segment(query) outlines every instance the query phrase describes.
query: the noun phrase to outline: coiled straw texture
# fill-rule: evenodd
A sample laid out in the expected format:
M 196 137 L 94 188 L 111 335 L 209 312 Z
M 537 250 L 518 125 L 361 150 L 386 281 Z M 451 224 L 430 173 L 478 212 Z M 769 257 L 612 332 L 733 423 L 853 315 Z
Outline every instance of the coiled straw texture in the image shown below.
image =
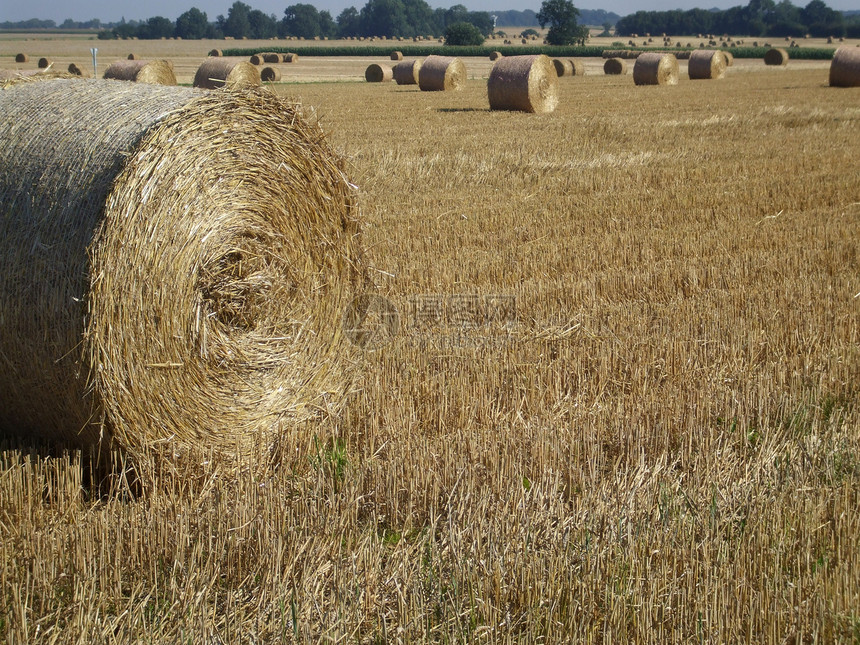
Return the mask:
M 526 55 L 499 58 L 493 66 L 488 81 L 488 97 L 491 110 L 513 110 L 536 113 L 548 113 L 554 110 L 558 102 L 558 77 L 553 61 L 545 55 Z

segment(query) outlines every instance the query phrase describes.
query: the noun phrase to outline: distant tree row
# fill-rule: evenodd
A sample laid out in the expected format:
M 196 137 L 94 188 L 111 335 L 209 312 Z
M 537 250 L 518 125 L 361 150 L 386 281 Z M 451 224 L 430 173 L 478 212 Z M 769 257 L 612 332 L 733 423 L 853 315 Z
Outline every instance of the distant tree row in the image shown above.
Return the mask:
M 788 36 L 799 37 L 806 34 L 818 37 L 860 37 L 860 20 L 855 16 L 847 17 L 840 12 L 830 8 L 821 0 L 812 0 L 804 8 L 797 7 L 788 0 L 751 0 L 746 7 L 738 6 L 723 10 L 706 10 L 640 11 L 622 18 L 616 24 L 616 34 L 623 36 L 645 33 L 675 35 L 684 35 L 701 33 L 783 37 Z

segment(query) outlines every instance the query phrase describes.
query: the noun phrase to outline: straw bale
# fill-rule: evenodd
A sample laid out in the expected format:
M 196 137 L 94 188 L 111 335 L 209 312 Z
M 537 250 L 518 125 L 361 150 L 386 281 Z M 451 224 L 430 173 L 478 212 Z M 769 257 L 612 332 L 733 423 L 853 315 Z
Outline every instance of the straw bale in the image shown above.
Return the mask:
M 299 58 L 298 54 L 292 53 L 286 53 L 283 58 L 283 62 L 290 63 L 294 63 L 298 62 Z
M 733 66 L 734 58 L 733 54 L 728 51 L 724 51 L 722 52 L 726 60 L 726 66 L 729 67 Z
M 579 60 L 575 59 L 569 59 L 571 64 L 574 76 L 585 76 L 585 67 L 583 62 Z
M 226 86 L 259 86 L 261 82 L 261 74 L 258 68 L 246 61 L 238 61 L 225 58 L 212 58 L 203 62 L 196 71 L 193 86 L 206 89 L 214 89 Z
M 412 61 L 402 61 L 393 67 L 393 78 L 398 85 L 414 85 L 418 84 L 421 62 L 417 60 Z
M 689 78 L 694 80 L 709 79 L 720 79 L 725 76 L 726 64 L 726 59 L 721 51 L 713 50 L 696 50 L 691 53 L 689 60 L 688 67 Z
M 23 53 L 18 53 L 15 58 L 15 62 L 18 63 L 24 63 L 29 62 L 29 57 L 27 54 Z
M 46 57 L 41 57 L 38 61 L 38 67 L 42 69 L 45 69 L 51 66 L 53 61 L 50 59 Z
M 573 66 L 570 60 L 566 59 L 552 59 L 552 64 L 558 77 L 573 76 Z
M 537 113 L 548 113 L 554 110 L 558 102 L 558 76 L 553 62 L 545 55 L 526 55 L 522 56 L 504 57 L 496 61 L 490 73 L 487 86 L 490 110 L 512 110 Z
M 432 55 L 425 59 L 419 72 L 419 86 L 422 91 L 449 91 L 462 89 L 465 84 L 467 76 L 465 65 L 460 58 Z
M 390 59 L 394 61 L 402 61 L 403 59 L 403 55 L 401 51 L 393 51 L 390 56 Z
M 263 57 L 262 58 L 264 63 L 275 64 L 279 63 L 283 61 L 283 55 L 279 53 L 273 52 L 266 52 L 259 55 Z
M 251 56 L 249 60 L 252 65 L 259 66 L 264 64 L 263 55 L 259 53 L 256 53 Z
M 499 51 L 492 51 L 489 56 L 489 60 L 491 61 L 495 61 L 503 57 L 502 53 Z
M 266 82 L 276 82 L 281 80 L 281 71 L 275 67 L 267 66 L 260 70 L 260 75 L 261 81 Z
M 779 48 L 771 48 L 764 54 L 764 64 L 771 66 L 786 66 L 789 59 L 788 53 L 785 49 Z
M 604 73 L 608 75 L 623 75 L 627 73 L 626 66 L 624 59 L 617 58 L 611 58 L 605 61 L 604 66 Z
M 223 56 L 223 53 L 221 49 L 213 49 L 209 51 L 208 56 L 211 57 L 219 57 Z
M 373 63 L 366 68 L 365 75 L 366 82 L 380 82 L 391 81 L 393 78 L 393 71 L 390 66 Z
M 68 67 L 68 72 L 73 75 L 88 78 L 92 75 L 85 69 L 80 67 L 74 63 L 70 63 Z
M 829 85 L 837 87 L 856 87 L 860 86 L 860 49 L 843 46 L 837 49 L 831 62 L 829 74 Z
M 111 64 L 104 73 L 103 78 L 108 79 L 128 81 L 150 84 L 173 85 L 177 84 L 176 78 L 169 62 L 164 60 L 154 60 L 150 61 L 138 60 L 133 61 L 123 60 Z
M 677 58 L 672 53 L 648 52 L 643 52 L 636 60 L 633 71 L 634 84 L 639 85 L 674 85 L 678 83 L 679 69 Z
M 79 445 L 107 444 L 142 453 L 154 442 L 178 449 L 192 445 L 233 453 L 276 444 L 280 427 L 339 407 L 349 383 L 349 346 L 341 325 L 348 306 L 364 283 L 354 190 L 344 174 L 342 160 L 327 143 L 318 126 L 307 123 L 296 105 L 263 90 L 201 92 L 188 88 L 77 79 L 15 83 L 0 92 L 0 200 L 3 247 L 0 296 L 2 370 L 0 392 L 0 435 L 52 440 Z
M 127 55 L 127 60 L 138 60 L 139 58 L 135 53 L 131 53 Z

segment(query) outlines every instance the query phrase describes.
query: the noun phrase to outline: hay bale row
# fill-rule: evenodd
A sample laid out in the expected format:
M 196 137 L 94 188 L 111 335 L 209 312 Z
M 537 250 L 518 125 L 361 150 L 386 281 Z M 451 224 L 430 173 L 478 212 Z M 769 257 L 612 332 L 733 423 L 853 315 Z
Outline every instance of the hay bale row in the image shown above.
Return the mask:
M 625 60 L 615 57 L 607 60 L 604 64 L 604 73 L 608 75 L 623 75 L 627 72 Z
M 259 86 L 261 82 L 261 72 L 257 67 L 246 61 L 238 61 L 222 58 L 214 58 L 207 60 L 198 67 L 193 83 L 194 87 L 206 89 L 216 89 L 226 86 Z
M 419 88 L 423 91 L 455 91 L 461 89 L 465 84 L 467 78 L 466 67 L 460 58 L 432 55 L 426 58 L 422 64 L 419 73 Z
M 788 53 L 785 49 L 779 48 L 771 48 L 764 54 L 764 61 L 765 65 L 774 66 L 786 66 L 789 60 Z
M 135 453 L 158 441 L 172 451 L 191 444 L 229 453 L 274 445 L 282 425 L 313 417 L 321 407 L 338 406 L 347 388 L 349 345 L 340 332 L 346 311 L 364 280 L 353 189 L 344 174 L 342 159 L 329 147 L 319 127 L 304 121 L 296 105 L 269 92 L 200 92 L 187 88 L 87 80 L 16 82 L 0 93 L 0 312 L 4 321 L 0 347 L 4 360 L 0 381 L 0 436 L 124 447 Z
M 165 60 L 146 61 L 142 60 L 123 60 L 112 63 L 103 74 L 103 79 L 129 81 L 147 84 L 176 85 L 177 83 L 171 64 Z
M 837 49 L 831 62 L 829 73 L 829 85 L 836 87 L 860 87 L 860 48 L 851 48 L 843 46 Z
M 726 66 L 726 59 L 721 51 L 713 50 L 695 50 L 690 57 L 688 67 L 689 78 L 692 80 L 711 79 L 720 79 L 725 76 Z
M 679 66 L 676 58 L 673 54 L 654 52 L 645 52 L 636 59 L 633 71 L 633 77 L 635 85 L 677 85 L 679 74 Z
M 390 66 L 373 63 L 368 66 L 365 71 L 365 78 L 367 82 L 385 82 L 393 80 L 393 71 Z
M 394 66 L 392 71 L 395 82 L 399 85 L 417 85 L 419 81 L 419 77 L 421 65 L 420 61 L 416 60 L 414 61 L 403 61 Z
M 487 84 L 488 97 L 491 110 L 510 110 L 537 113 L 548 113 L 554 110 L 558 102 L 558 76 L 554 62 L 545 55 L 527 55 L 521 56 L 504 57 L 497 60 L 492 69 Z

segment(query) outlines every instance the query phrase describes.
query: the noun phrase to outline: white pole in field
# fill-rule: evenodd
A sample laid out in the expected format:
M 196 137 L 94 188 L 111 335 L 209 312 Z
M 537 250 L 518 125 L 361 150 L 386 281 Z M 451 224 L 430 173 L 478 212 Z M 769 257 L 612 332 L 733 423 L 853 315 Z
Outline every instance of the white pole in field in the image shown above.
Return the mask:
M 94 72 L 94 77 L 98 79 L 97 66 L 97 57 L 98 49 L 96 48 L 91 48 L 90 51 L 92 55 L 92 59 Z

